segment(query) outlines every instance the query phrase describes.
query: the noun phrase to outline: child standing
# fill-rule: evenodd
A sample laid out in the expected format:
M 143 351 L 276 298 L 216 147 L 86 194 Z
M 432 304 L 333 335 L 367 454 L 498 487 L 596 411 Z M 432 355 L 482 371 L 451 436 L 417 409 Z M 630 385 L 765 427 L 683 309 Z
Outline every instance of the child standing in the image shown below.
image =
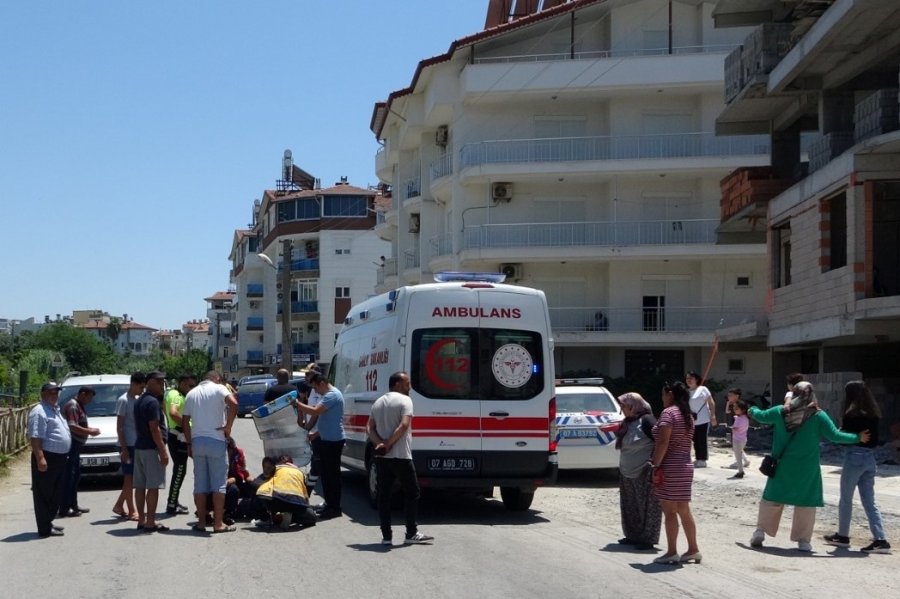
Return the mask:
M 730 479 L 742 479 L 744 476 L 744 467 L 750 464 L 744 453 L 744 449 L 746 445 L 749 426 L 749 418 L 747 415 L 748 405 L 742 400 L 737 398 L 732 407 L 734 415 L 734 421 L 732 425 L 732 445 L 735 457 L 735 463 L 737 466 L 737 473 L 733 475 Z
M 734 433 L 733 426 L 733 422 L 735 414 L 734 409 L 735 404 L 742 399 L 742 393 L 741 388 L 734 388 L 728 389 L 726 397 L 726 404 L 725 408 L 726 418 L 731 417 L 732 422 L 728 424 L 731 431 L 733 446 L 733 437 Z M 745 454 L 740 462 L 737 461 L 728 466 L 722 468 L 731 469 L 741 469 L 741 464 L 744 468 L 749 467 L 750 463 Z M 746 430 L 744 436 L 744 444 L 746 444 Z M 747 408 L 745 405 L 744 414 L 746 415 Z

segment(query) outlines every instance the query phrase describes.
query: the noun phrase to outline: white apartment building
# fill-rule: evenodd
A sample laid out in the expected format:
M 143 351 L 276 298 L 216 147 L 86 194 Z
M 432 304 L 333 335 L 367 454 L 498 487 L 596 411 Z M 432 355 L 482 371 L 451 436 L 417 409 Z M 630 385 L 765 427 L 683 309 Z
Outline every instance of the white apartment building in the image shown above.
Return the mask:
M 251 229 L 235 231 L 230 258 L 232 262 L 232 283 L 235 287 L 234 328 L 235 351 L 227 370 L 240 374 L 263 371 L 275 372 L 281 363 L 281 307 L 283 301 L 290 301 L 292 357 L 296 369 L 312 361 L 330 361 L 337 334 L 351 306 L 373 294 L 380 257 L 389 253 L 391 246 L 374 234 L 376 191 L 354 187 L 343 179 L 333 187 L 277 190 L 265 190 L 262 201 L 255 204 Z M 291 289 L 282 290 L 280 281 L 284 260 L 281 254 L 284 240 L 291 240 Z M 260 258 L 258 254 L 265 254 L 272 264 Z
M 208 350 L 215 369 L 221 372 L 229 370 L 235 347 L 232 333 L 233 333 L 234 304 L 236 293 L 231 290 L 226 291 L 218 291 L 208 297 L 204 298 L 207 303 L 208 343 Z
M 91 333 L 101 340 L 110 343 L 117 354 L 139 356 L 149 356 L 156 343 L 155 335 L 157 329 L 137 323 L 132 320 L 122 320 L 117 334 L 109 331 L 110 317 L 105 316 L 102 318 L 90 319 L 81 324 L 74 325 Z
M 769 252 L 767 275 L 770 297 L 768 343 L 774 352 L 773 375 L 781 379 L 786 372 L 799 371 L 833 387 L 836 395 L 842 398 L 842 379 L 864 377 L 878 397 L 897 398 L 897 357 L 900 352 L 900 105 L 897 88 L 900 71 L 900 3 L 859 0 L 803 1 L 755 0 L 752 13 L 740 0 L 718 0 L 714 15 L 719 26 L 754 27 L 740 50 L 734 51 L 726 78 L 727 105 L 717 120 L 717 129 L 724 133 L 765 134 L 772 136 L 774 174 L 781 187 L 762 214 L 767 217 Z M 806 161 L 799 150 L 799 137 L 806 132 L 814 136 Z M 887 423 L 897 414 L 895 409 L 884 414 Z
M 375 157 L 378 179 L 393 187 L 393 203 L 374 229 L 393 249 L 379 276 L 379 291 L 432 280 L 433 273 L 444 270 L 502 271 L 514 283 L 542 289 L 549 299 L 558 375 L 592 372 L 614 377 L 656 375 L 682 377 L 686 370 L 703 371 L 718 337 L 720 344 L 709 376 L 760 391 L 771 373 L 765 339 L 766 249 L 764 228 L 739 223 L 723 228 L 720 216 L 720 181 L 737 168 L 769 165 L 769 136 L 716 136 L 715 120 L 723 106 L 724 60 L 750 29 L 714 29 L 711 0 L 578 1 L 552 7 L 451 42 L 447 53 L 420 61 L 411 84 L 375 106 L 370 127 L 384 146 Z

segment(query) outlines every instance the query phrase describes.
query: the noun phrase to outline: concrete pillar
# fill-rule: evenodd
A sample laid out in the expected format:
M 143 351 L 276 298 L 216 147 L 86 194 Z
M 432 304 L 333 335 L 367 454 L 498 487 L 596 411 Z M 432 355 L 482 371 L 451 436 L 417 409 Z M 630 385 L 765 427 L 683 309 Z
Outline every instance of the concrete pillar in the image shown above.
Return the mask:
M 836 132 L 852 132 L 854 128 L 853 115 L 854 117 L 855 102 L 853 92 L 844 92 L 824 91 L 820 97 L 819 106 L 819 115 L 820 133 L 825 134 Z
M 800 127 L 795 124 L 787 129 L 779 131 L 772 131 L 771 140 L 770 161 L 776 178 L 793 179 L 799 177 L 800 161 Z

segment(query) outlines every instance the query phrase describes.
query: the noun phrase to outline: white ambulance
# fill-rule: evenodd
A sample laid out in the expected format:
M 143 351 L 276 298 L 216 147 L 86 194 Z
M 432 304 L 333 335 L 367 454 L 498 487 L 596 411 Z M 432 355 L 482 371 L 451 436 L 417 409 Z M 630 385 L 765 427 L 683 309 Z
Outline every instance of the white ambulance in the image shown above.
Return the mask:
M 371 499 L 377 493 L 371 444 L 366 436 L 366 427 L 373 402 L 388 390 L 388 379 L 392 373 L 403 370 L 410 374 L 414 407 L 412 448 L 414 462 L 422 488 L 459 488 L 490 495 L 496 485 L 506 508 L 513 510 L 529 509 L 536 487 L 555 482 L 557 471 L 553 353 L 547 302 L 541 290 L 501 284 L 504 277 L 495 273 L 438 273 L 435 283 L 400 288 L 370 299 L 352 308 L 339 334 L 328 378 L 344 395 L 344 422 L 347 439 L 342 462 L 348 468 L 367 471 Z

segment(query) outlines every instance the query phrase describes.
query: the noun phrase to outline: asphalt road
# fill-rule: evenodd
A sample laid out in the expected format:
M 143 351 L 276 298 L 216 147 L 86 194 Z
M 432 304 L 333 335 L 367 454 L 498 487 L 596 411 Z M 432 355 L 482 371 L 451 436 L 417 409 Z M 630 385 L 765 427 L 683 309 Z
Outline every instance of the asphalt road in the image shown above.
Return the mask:
M 558 487 L 538 491 L 532 511 L 509 514 L 498 499 L 480 499 L 457 495 L 426 496 L 422 502 L 420 529 L 436 537 L 434 545 L 381 547 L 376 515 L 365 499 L 364 477 L 344 473 L 344 518 L 326 521 L 310 529 L 268 532 L 239 522 L 237 532 L 202 536 L 189 530 L 193 517 L 177 516 L 162 520 L 172 529 L 169 533 L 141 534 L 130 524 L 112 517 L 110 510 L 118 491 L 116 484 L 92 483 L 80 490 L 80 503 L 92 509 L 87 515 L 57 521 L 67 527 L 65 537 L 39 539 L 35 533 L 27 460 L 19 460 L 10 476 L 0 482 L 0 597 L 66 597 L 142 598 L 160 594 L 172 597 L 408 597 L 489 598 L 654 596 L 661 597 L 831 597 L 856 595 L 895 596 L 897 556 L 865 556 L 856 552 L 828 552 L 820 541 L 813 556 L 797 554 L 783 537 L 757 552 L 746 546 L 763 478 L 757 474 L 735 486 L 724 471 L 713 468 L 698 473 L 696 510 L 704 563 L 679 567 L 652 565 L 656 553 L 626 551 L 614 542 L 620 536 L 617 482 L 594 473 L 565 475 Z M 251 420 L 238 420 L 233 434 L 246 452 L 252 474 L 258 473 L 263 450 Z M 896 476 L 888 480 L 882 510 L 896 523 L 900 500 Z M 189 475 L 181 502 L 189 504 L 192 481 Z M 402 537 L 401 514 L 396 512 L 395 542 Z M 730 457 L 722 450 L 710 464 L 725 463 Z M 740 507 L 726 507 L 725 498 Z

